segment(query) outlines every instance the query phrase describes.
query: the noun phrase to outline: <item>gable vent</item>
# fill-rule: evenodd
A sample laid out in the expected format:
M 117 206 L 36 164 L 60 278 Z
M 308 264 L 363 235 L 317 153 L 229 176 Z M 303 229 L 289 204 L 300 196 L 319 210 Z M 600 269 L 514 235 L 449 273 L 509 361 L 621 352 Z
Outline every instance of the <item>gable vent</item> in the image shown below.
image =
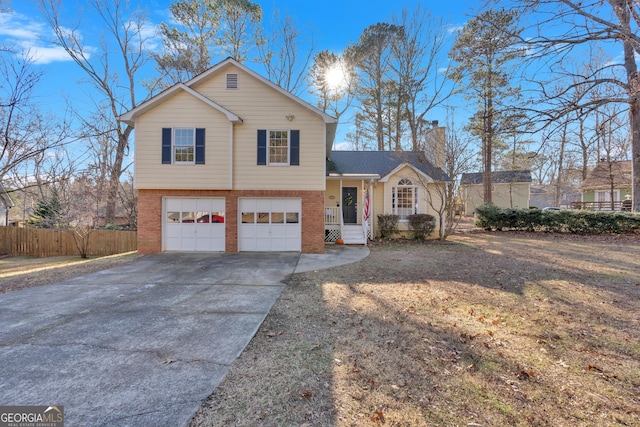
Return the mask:
M 238 87 L 238 74 L 226 74 L 226 88 L 229 89 L 237 89 Z

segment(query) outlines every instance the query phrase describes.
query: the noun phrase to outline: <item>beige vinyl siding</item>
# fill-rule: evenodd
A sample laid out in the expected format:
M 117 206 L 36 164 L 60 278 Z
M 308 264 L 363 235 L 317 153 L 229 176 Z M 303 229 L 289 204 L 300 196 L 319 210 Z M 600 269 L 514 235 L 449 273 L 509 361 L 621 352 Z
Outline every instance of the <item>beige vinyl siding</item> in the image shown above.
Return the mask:
M 201 83 L 193 88 L 243 119 L 243 124 L 235 126 L 233 157 L 233 188 L 239 190 L 253 189 L 302 190 L 325 190 L 325 126 L 322 118 L 318 115 L 234 66 L 229 66 L 224 71 Z M 273 129 L 300 130 L 300 166 L 257 166 L 257 129 Z M 226 89 L 226 73 L 238 73 L 238 89 Z M 287 115 L 294 115 L 293 121 L 287 120 Z
M 185 92 L 181 92 L 138 118 L 136 123 L 135 140 L 135 157 L 136 161 L 135 180 L 137 189 L 230 189 L 230 148 L 231 124 L 225 115 Z M 205 165 L 186 165 L 162 164 L 161 150 L 162 128 L 175 128 L 178 127 L 205 128 Z
M 436 186 L 440 184 L 429 183 L 427 179 L 423 176 L 419 176 L 415 170 L 408 166 L 406 166 L 390 176 L 384 187 L 383 195 L 384 211 L 387 214 L 393 214 L 393 190 L 400 180 L 404 178 L 411 180 L 414 185 L 418 188 L 418 209 L 417 213 L 422 214 L 429 214 L 436 217 L 436 230 L 439 229 L 439 216 L 434 208 L 439 208 L 439 201 L 440 195 L 437 190 Z M 409 230 L 408 222 L 406 221 L 399 221 L 398 226 L 398 231 L 405 231 Z M 431 204 L 429 202 L 428 192 L 432 193 Z
M 518 208 L 527 209 L 529 206 L 530 192 L 530 183 L 515 183 L 513 184 L 503 183 L 493 184 L 492 201 L 496 206 L 504 208 Z M 465 211 L 466 215 L 473 215 L 476 208 L 484 203 L 484 193 L 482 184 L 475 184 L 471 185 L 462 185 L 465 204 Z

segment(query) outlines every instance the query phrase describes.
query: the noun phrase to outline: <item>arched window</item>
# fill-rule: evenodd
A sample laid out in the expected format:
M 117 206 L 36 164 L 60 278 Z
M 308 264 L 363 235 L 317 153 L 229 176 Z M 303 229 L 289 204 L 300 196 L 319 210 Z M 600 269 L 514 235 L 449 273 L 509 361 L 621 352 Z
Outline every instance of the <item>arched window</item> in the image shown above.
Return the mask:
M 401 220 L 407 220 L 408 216 L 418 213 L 419 205 L 418 189 L 409 178 L 403 178 L 398 181 L 397 186 L 393 187 L 392 205 L 393 213 L 398 215 Z

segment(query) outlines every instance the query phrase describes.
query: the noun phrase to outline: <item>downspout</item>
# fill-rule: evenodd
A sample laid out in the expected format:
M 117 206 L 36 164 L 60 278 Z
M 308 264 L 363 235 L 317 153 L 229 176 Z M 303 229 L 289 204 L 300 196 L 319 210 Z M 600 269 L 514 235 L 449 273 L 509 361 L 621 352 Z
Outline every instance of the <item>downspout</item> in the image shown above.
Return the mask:
M 233 150 L 234 126 L 233 122 L 230 121 L 230 138 L 229 151 L 230 149 L 229 156 L 229 190 L 233 190 Z

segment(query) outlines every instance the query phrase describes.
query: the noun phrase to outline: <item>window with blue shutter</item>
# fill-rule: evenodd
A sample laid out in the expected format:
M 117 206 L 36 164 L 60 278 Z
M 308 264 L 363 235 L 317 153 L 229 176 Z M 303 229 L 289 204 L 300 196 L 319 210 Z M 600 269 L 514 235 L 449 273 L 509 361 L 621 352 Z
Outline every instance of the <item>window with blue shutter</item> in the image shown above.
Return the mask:
M 162 164 L 205 164 L 205 128 L 162 128 Z
M 300 143 L 300 130 L 290 130 L 290 160 L 289 165 L 299 165 Z
M 172 164 L 172 128 L 162 128 L 162 164 Z
M 272 130 L 257 130 L 257 165 L 274 165 L 278 166 L 299 165 L 300 159 L 300 130 L 281 130 L 276 129 Z
M 205 164 L 205 128 L 197 128 L 195 138 L 195 164 Z
M 267 158 L 266 154 L 266 150 L 267 130 L 257 130 L 257 165 L 266 165 L 266 158 Z

